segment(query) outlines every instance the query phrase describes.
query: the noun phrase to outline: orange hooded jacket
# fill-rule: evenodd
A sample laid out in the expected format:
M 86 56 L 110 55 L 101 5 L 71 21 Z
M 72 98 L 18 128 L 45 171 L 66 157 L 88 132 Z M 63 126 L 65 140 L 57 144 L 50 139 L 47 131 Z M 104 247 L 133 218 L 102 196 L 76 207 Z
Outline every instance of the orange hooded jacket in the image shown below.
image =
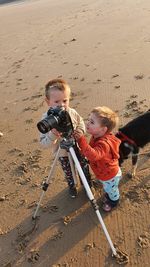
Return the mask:
M 111 179 L 118 173 L 119 169 L 119 165 L 118 161 L 119 157 L 119 146 L 121 142 L 120 140 L 111 133 L 108 133 L 103 136 L 95 139 L 92 136 L 88 145 L 86 138 L 83 136 L 80 137 L 78 141 L 79 146 L 81 150 L 81 152 L 89 161 L 90 166 L 94 173 L 97 179 L 104 181 L 110 180 Z

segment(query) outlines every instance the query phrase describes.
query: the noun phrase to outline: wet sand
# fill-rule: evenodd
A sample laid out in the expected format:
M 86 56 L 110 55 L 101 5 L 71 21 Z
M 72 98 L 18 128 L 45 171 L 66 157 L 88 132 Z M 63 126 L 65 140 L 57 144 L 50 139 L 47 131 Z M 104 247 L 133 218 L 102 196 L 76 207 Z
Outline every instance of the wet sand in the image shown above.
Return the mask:
M 79 185 L 79 193 L 77 199 L 70 199 L 68 195 L 67 186 L 58 163 L 50 185 L 42 201 L 37 220 L 33 221 L 32 216 L 41 194 L 41 183 L 48 175 L 52 161 L 52 157 L 49 150 L 43 150 L 39 144 L 39 135 L 36 125 L 41 118 L 41 114 L 48 109 L 44 101 L 44 86 L 49 79 L 59 77 L 66 79 L 72 88 L 72 94 L 71 107 L 76 108 L 85 120 L 89 112 L 94 106 L 107 105 L 118 112 L 121 125 L 149 109 L 150 105 L 150 58 L 149 54 L 150 40 L 149 32 L 150 18 L 150 4 L 147 0 L 123 1 L 64 0 L 60 1 L 37 0 L 20 2 L 14 1 L 8 5 L 0 5 L 0 34 L 1 38 L 0 47 L 0 90 L 1 94 L 0 101 L 0 212 L 0 266 L 23 266 L 66 267 L 85 266 L 104 267 L 118 266 L 116 260 L 112 258 L 110 248 L 102 229 L 81 185 Z M 131 166 L 131 159 L 127 160 L 122 168 L 123 176 L 120 187 L 121 195 L 121 201 L 117 209 L 108 214 L 102 212 L 100 200 L 102 189 L 96 189 L 95 196 L 100 206 L 100 211 L 113 242 L 118 247 L 130 257 L 127 266 L 134 267 L 145 267 L 150 265 L 149 249 L 150 245 L 149 223 L 150 217 L 149 211 L 150 203 L 150 162 L 149 153 L 150 145 L 147 145 L 141 152 L 146 154 L 140 156 L 136 178 L 130 179 L 127 174 Z

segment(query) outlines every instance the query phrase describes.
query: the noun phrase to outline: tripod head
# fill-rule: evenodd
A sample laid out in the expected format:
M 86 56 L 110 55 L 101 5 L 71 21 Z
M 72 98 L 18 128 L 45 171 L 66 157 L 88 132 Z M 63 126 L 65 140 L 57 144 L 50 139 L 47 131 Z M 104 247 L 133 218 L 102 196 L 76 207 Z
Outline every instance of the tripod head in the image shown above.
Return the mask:
M 65 149 L 66 149 L 67 152 L 69 152 L 70 147 L 72 147 L 76 146 L 76 142 L 74 138 L 70 137 L 68 138 L 63 138 L 61 142 L 60 143 L 60 148 Z

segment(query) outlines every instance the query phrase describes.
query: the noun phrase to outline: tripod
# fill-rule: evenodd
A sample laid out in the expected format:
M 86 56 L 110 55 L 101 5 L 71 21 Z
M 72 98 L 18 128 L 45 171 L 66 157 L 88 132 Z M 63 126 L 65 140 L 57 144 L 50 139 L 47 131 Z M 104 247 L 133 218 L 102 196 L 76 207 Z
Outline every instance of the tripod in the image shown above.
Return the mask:
M 43 191 L 41 195 L 34 214 L 31 218 L 35 219 L 42 200 L 45 192 L 47 191 L 49 184 L 50 179 L 52 175 L 56 164 L 59 157 L 60 148 L 64 149 L 68 152 L 69 160 L 71 167 L 71 169 L 73 173 L 73 177 L 76 184 L 75 172 L 74 168 L 74 163 L 75 165 L 78 172 L 83 185 L 85 189 L 92 206 L 95 212 L 102 227 L 110 246 L 113 254 L 115 257 L 117 254 L 116 250 L 113 244 L 108 232 L 101 215 L 99 211 L 99 206 L 98 206 L 96 201 L 94 198 L 93 194 L 87 181 L 83 171 L 81 167 L 78 159 L 74 149 L 75 144 L 75 140 L 72 138 L 63 138 L 61 142 L 60 141 L 60 146 L 58 150 L 53 163 L 49 174 L 48 177 L 45 182 L 44 182 L 42 187 Z

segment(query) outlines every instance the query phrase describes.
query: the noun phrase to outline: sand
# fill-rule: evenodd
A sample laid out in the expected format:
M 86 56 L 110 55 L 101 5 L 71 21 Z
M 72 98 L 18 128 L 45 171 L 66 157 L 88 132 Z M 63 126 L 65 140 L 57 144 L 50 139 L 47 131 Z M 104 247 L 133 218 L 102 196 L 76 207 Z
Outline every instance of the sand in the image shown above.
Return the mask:
M 118 112 L 121 125 L 147 110 L 150 106 L 150 37 L 149 33 L 150 17 L 150 2 L 145 0 L 98 0 L 37 0 L 15 1 L 0 1 L 0 98 L 0 221 L 0 266 L 7 267 L 15 266 L 68 267 L 82 266 L 101 267 L 118 267 L 117 261 L 112 257 L 112 253 L 101 226 L 81 185 L 77 199 L 70 199 L 62 172 L 58 163 L 48 189 L 43 198 L 36 218 L 33 222 L 32 217 L 42 192 L 41 183 L 48 175 L 52 161 L 52 157 L 49 150 L 43 150 L 39 144 L 39 133 L 36 126 L 42 115 L 47 109 L 44 99 L 44 85 L 50 79 L 57 77 L 62 77 L 67 80 L 72 89 L 71 107 L 76 108 L 85 120 L 92 107 L 100 105 L 107 105 Z M 150 173 L 149 169 L 150 159 L 148 154 L 150 145 L 147 145 L 140 153 L 146 153 L 140 156 L 136 177 L 130 179 L 127 174 L 131 166 L 131 158 L 122 166 L 123 176 L 120 187 L 121 199 L 119 207 L 108 214 L 103 213 L 100 206 L 100 213 L 105 223 L 114 245 L 127 254 L 129 258 L 128 267 L 143 267 L 150 266 L 150 222 L 149 208 L 150 204 Z M 99 205 L 101 188 L 95 191 L 95 197 Z

